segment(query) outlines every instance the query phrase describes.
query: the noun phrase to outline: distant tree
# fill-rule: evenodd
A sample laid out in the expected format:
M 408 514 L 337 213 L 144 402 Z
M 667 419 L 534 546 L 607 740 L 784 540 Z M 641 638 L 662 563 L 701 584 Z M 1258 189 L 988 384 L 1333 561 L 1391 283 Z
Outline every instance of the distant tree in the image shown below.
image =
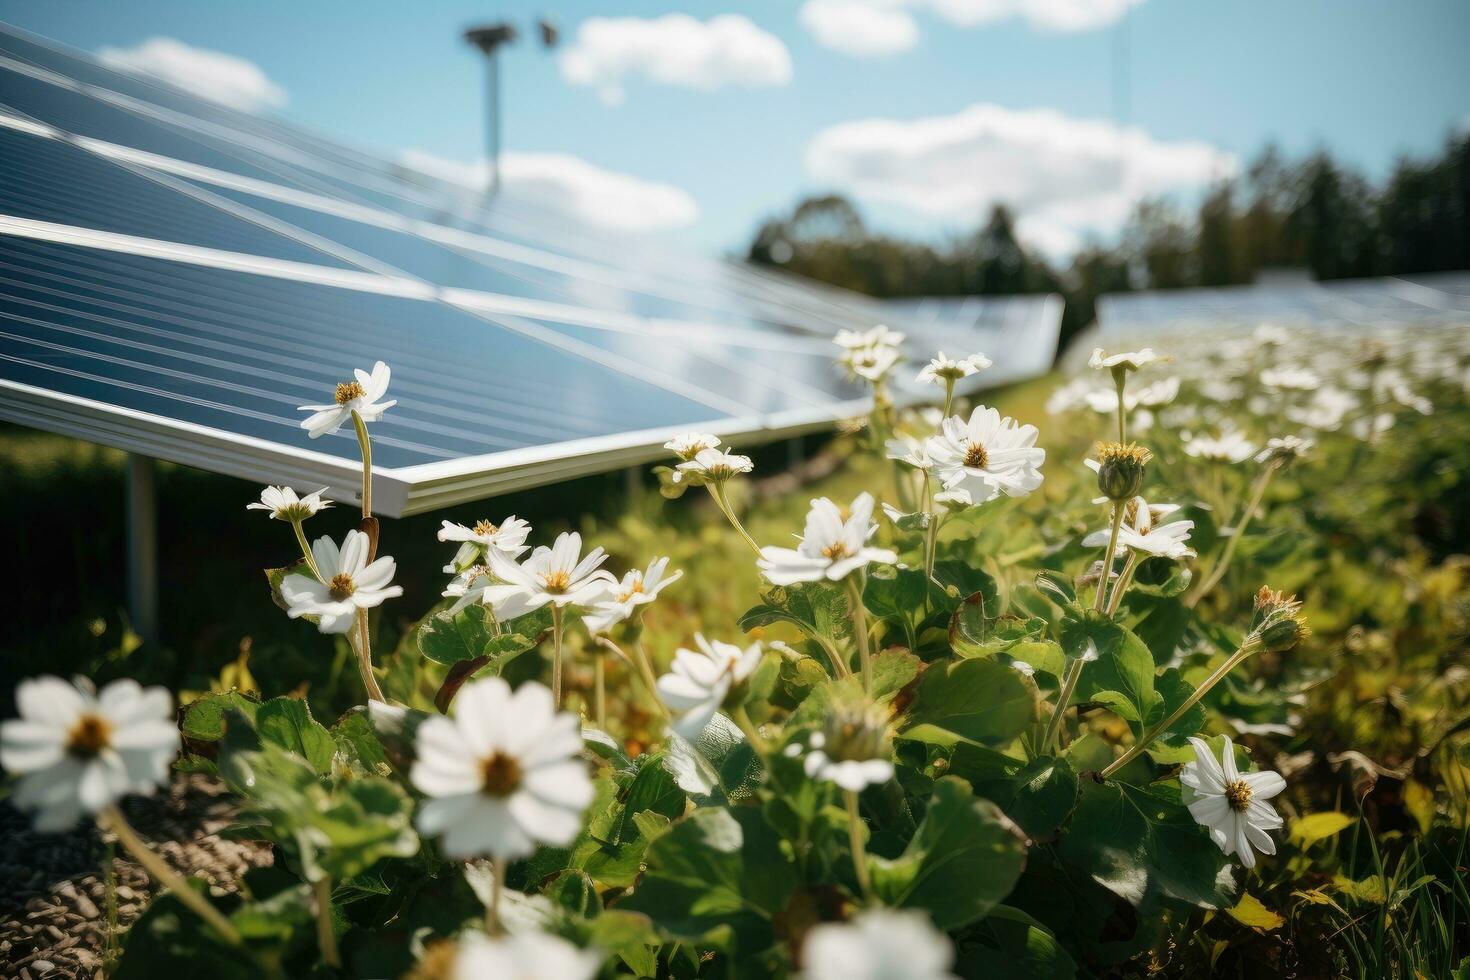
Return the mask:
M 1214 187 L 1202 201 L 1199 209 L 1196 248 L 1196 263 L 1200 285 L 1211 286 L 1235 284 L 1249 281 L 1252 270 L 1248 265 L 1243 245 L 1244 226 L 1234 209 L 1234 184 L 1223 182 Z
M 1285 221 L 1286 234 L 1299 245 L 1312 272 L 1319 280 L 1372 275 L 1377 264 L 1377 229 L 1370 188 L 1361 178 L 1340 169 L 1325 152 L 1319 151 L 1304 164 L 1300 173 L 1297 198 Z

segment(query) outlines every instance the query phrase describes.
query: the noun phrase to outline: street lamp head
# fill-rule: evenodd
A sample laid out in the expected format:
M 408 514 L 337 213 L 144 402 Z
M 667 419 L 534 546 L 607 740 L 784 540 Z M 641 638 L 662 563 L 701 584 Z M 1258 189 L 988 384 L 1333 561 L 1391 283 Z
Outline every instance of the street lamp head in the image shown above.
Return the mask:
M 512 43 L 516 40 L 517 32 L 513 24 L 505 22 L 475 27 L 466 30 L 463 35 L 465 40 L 477 47 L 486 55 L 491 55 L 502 45 Z

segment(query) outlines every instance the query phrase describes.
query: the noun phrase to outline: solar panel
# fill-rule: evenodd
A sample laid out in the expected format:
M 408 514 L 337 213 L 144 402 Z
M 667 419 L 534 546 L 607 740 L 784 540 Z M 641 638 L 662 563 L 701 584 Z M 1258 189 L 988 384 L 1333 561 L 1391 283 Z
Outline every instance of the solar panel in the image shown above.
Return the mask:
M 375 429 L 375 500 L 384 516 L 400 515 L 655 458 L 668 435 L 694 426 L 746 441 L 797 433 L 863 411 L 862 392 L 834 369 L 831 335 L 886 319 L 916 333 L 915 355 L 932 341 L 902 310 L 763 270 L 694 257 L 645 242 L 624 241 L 515 201 L 496 200 L 279 122 L 209 103 L 165 84 L 114 71 L 83 55 L 0 24 L 0 417 L 145 454 L 258 480 L 327 488 L 339 500 L 357 497 L 357 446 L 347 431 L 312 442 L 299 427 L 298 405 L 323 401 L 352 368 L 388 361 L 398 404 Z
M 1097 301 L 1098 323 L 1103 333 L 1126 334 L 1175 331 L 1201 328 L 1250 329 L 1266 322 L 1290 326 L 1355 329 L 1421 325 L 1451 325 L 1470 321 L 1470 273 L 1443 273 L 1418 276 L 1316 282 L 1305 280 L 1286 282 L 1268 280 L 1259 284 L 1205 289 L 1160 290 L 1105 295 Z
M 942 350 L 954 358 L 981 351 L 992 361 L 992 366 L 975 379 L 980 384 L 1011 383 L 1043 375 L 1051 370 L 1058 348 L 1064 299 L 1056 294 L 1002 296 L 919 297 L 887 301 L 887 306 L 916 323 L 916 339 L 927 345 L 929 352 Z

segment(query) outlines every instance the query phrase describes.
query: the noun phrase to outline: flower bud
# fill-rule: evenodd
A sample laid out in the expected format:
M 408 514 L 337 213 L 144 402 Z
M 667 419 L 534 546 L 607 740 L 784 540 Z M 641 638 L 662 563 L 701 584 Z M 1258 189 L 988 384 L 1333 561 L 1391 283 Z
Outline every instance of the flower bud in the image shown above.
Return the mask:
M 819 735 L 813 739 L 813 744 L 819 746 L 829 758 L 839 761 L 860 761 L 892 758 L 887 722 L 881 709 L 873 706 L 850 703 L 834 705 Z
M 1294 648 L 1309 631 L 1307 627 L 1297 619 L 1288 617 L 1271 623 L 1264 627 L 1260 634 L 1261 646 L 1265 651 L 1284 652 Z
M 1152 457 L 1148 450 L 1135 444 L 1108 443 L 1098 445 L 1099 464 L 1097 471 L 1099 489 L 1103 495 L 1114 501 L 1126 501 L 1136 496 L 1142 484 L 1147 464 Z
M 1283 652 L 1293 648 L 1311 632 L 1300 615 L 1301 603 L 1295 596 L 1263 586 L 1255 597 L 1252 633 L 1264 651 Z

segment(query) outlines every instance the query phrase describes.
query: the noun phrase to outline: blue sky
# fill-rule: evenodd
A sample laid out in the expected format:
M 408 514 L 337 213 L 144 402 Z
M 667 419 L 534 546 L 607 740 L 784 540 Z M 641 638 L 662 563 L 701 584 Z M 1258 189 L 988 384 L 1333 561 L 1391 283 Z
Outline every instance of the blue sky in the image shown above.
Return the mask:
M 411 150 L 466 163 L 480 155 L 483 73 L 480 56 L 457 39 L 463 27 L 497 12 L 527 27 L 542 10 L 555 9 L 564 32 L 563 53 L 577 48 L 577 28 L 593 16 L 650 19 L 678 11 L 702 20 L 738 11 L 762 38 L 744 66 L 673 65 L 714 87 L 647 80 L 637 60 L 669 54 L 594 50 L 605 71 L 632 64 L 620 104 L 610 104 L 596 85 L 573 84 L 555 57 L 524 38 L 504 59 L 505 141 L 529 181 L 545 165 L 580 180 L 566 158 L 682 191 L 630 206 L 680 227 L 674 234 L 709 252 L 739 251 L 763 216 L 784 210 L 808 191 L 835 189 L 852 192 L 876 225 L 935 238 L 973 225 L 995 199 L 1020 199 L 1023 234 L 1056 255 L 1092 234 L 1106 236 L 1138 193 L 1169 192 L 1183 200 L 1273 139 L 1293 153 L 1323 146 L 1378 179 L 1400 155 L 1433 153 L 1452 129 L 1470 120 L 1470 5 L 1461 0 L 1382 2 L 1346 0 L 1143 1 L 1116 20 L 1128 0 L 1095 0 L 1106 26 L 1064 31 L 1015 16 L 970 25 L 987 0 L 835 0 L 839 29 L 854 23 L 843 3 L 899 18 L 911 44 L 880 28 L 873 45 L 905 48 L 877 55 L 838 50 L 814 35 L 809 1 L 746 0 L 738 5 L 652 3 L 514 3 L 258 0 L 242 4 L 172 0 L 7 0 L 0 18 L 87 50 L 131 49 L 156 36 L 249 60 L 285 93 L 285 115 L 334 136 L 393 156 Z M 1123 31 L 1131 58 L 1129 133 L 1117 128 L 1112 69 Z M 789 68 L 782 73 L 772 45 L 785 50 Z

